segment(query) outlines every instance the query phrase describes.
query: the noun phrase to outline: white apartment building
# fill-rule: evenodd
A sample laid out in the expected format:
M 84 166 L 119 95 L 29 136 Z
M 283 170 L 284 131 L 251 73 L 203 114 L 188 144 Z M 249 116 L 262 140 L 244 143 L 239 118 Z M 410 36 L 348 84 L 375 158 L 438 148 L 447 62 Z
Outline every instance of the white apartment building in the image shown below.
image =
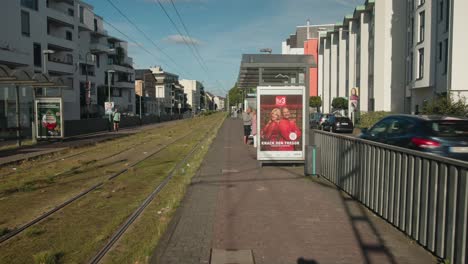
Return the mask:
M 111 99 L 122 112 L 135 112 L 134 72 L 132 59 L 127 56 L 127 42 L 108 35 L 103 26 L 103 19 L 95 14 L 92 6 L 80 0 L 21 0 L 19 1 L 3 1 L 0 10 L 0 64 L 4 64 L 12 68 L 26 68 L 36 72 L 41 72 L 46 68 L 47 73 L 52 76 L 57 76 L 67 80 L 68 87 L 64 88 L 62 94 L 64 102 L 64 120 L 75 120 L 87 117 L 97 117 L 102 115 L 104 102 L 108 100 L 107 70 L 113 70 L 111 84 Z M 0 116 L 6 117 L 8 124 L 10 108 L 15 97 L 13 88 L 2 86 L 0 90 L 0 99 L 1 105 Z M 32 89 L 23 89 L 21 101 L 25 113 L 31 113 L 32 101 Z M 36 96 L 59 96 L 58 89 L 39 89 Z M 88 80 L 90 89 L 88 93 L 86 87 L 86 80 Z M 30 116 L 23 118 L 31 120 Z
M 215 106 L 215 110 L 221 111 L 225 110 L 225 98 L 220 96 L 215 96 L 213 99 Z
M 191 109 L 193 113 L 200 111 L 201 107 L 201 92 L 205 90 L 202 83 L 196 80 L 188 80 L 184 79 L 179 81 L 179 82 L 184 88 L 184 92 L 187 96 L 187 102 L 190 106 Z
M 425 100 L 430 100 L 438 94 L 449 92 L 456 96 L 468 96 L 468 89 L 462 85 L 468 82 L 468 76 L 462 74 L 462 58 L 468 57 L 466 47 L 468 43 L 467 36 L 461 30 L 462 25 L 468 24 L 468 19 L 462 16 L 462 10 L 468 10 L 468 1 L 458 0 L 367 0 L 364 4 L 355 8 L 353 14 L 345 16 L 343 22 L 337 23 L 332 30 L 322 33 L 320 38 L 319 59 L 319 92 L 322 96 L 324 113 L 332 111 L 331 101 L 337 97 L 350 97 L 351 88 L 356 88 L 359 95 L 358 111 L 390 111 L 400 113 L 416 113 Z M 451 54 L 457 54 L 454 58 Z
M 185 108 L 185 102 L 184 87 L 181 86 L 178 80 L 179 76 L 170 72 L 164 71 L 161 66 L 150 68 L 156 80 L 156 97 L 161 108 L 161 113 L 169 114 L 170 115 L 178 113 L 179 109 Z

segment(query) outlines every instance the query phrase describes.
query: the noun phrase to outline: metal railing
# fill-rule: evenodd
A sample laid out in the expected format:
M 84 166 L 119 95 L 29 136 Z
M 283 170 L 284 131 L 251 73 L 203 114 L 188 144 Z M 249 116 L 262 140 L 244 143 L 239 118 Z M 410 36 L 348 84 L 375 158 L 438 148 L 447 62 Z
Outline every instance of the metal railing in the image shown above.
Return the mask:
M 440 258 L 447 259 L 452 263 L 468 263 L 467 251 L 468 197 L 468 163 L 425 153 L 368 141 L 357 138 L 318 131 L 314 131 L 312 139 L 318 150 L 320 159 L 318 173 L 324 177 L 416 241 Z

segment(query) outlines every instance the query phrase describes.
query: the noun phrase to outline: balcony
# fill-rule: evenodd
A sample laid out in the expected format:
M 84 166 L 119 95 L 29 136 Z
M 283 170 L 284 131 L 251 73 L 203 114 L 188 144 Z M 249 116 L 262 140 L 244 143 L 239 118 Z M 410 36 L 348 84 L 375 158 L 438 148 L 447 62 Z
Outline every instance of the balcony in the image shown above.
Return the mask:
M 90 45 L 90 51 L 93 53 L 108 53 L 110 52 L 110 48 L 105 44 L 95 42 L 91 42 Z
M 73 74 L 74 72 L 73 60 L 68 59 L 65 57 L 50 57 L 48 60 L 47 65 L 47 69 L 50 71 L 58 73 Z
M 134 69 L 128 65 L 120 65 L 112 63 L 113 64 L 109 64 L 108 67 L 109 70 L 112 70 L 120 72 L 130 73 L 134 73 Z
M 62 23 L 66 25 L 67 26 L 71 26 L 72 28 L 75 23 L 75 18 L 72 16 L 71 16 L 66 12 L 49 7 L 46 11 L 46 14 L 48 18 L 54 20 L 58 23 Z
M 48 35 L 47 37 L 47 41 L 49 45 L 50 48 L 54 50 L 65 51 L 72 51 L 76 49 L 76 43 L 75 43 L 72 41 L 66 39 L 51 35 Z
M 114 87 L 120 88 L 135 89 L 135 84 L 134 82 L 126 81 L 117 81 L 114 83 Z

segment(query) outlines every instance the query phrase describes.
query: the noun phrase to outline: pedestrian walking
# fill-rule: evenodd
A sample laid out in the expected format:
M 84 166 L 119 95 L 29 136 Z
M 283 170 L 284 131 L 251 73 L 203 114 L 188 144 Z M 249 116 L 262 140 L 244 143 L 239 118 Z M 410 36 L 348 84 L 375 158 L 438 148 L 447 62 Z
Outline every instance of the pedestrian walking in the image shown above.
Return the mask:
M 250 136 L 251 132 L 252 119 L 250 115 L 251 111 L 250 107 L 249 109 L 248 107 L 245 112 L 242 113 L 242 117 L 244 126 L 244 144 L 247 144 L 248 142 L 248 137 Z
M 115 110 L 113 114 L 114 130 L 114 131 L 118 131 L 119 129 L 119 124 L 121 119 L 121 115 L 117 108 L 115 108 Z
M 251 118 L 252 125 L 251 126 L 251 134 L 253 137 L 253 145 L 256 149 L 257 145 L 257 140 L 256 136 L 257 132 L 257 114 L 255 109 L 252 109 Z

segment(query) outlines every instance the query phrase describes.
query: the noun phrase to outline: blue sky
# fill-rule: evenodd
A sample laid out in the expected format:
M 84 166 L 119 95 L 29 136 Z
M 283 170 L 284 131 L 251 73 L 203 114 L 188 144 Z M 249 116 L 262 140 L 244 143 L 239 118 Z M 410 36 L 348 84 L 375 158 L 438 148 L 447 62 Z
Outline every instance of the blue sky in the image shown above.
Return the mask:
M 334 23 L 342 20 L 345 15 L 351 13 L 356 5 L 362 4 L 365 0 L 173 0 L 197 48 L 205 63 L 207 70 L 203 70 L 157 2 L 157 0 L 110 0 L 142 30 L 150 37 L 152 41 L 171 57 L 177 64 L 176 66 L 136 29 L 106 0 L 84 0 L 95 7 L 94 11 L 133 39 L 129 43 L 129 55 L 134 58 L 135 68 L 146 68 L 156 65 L 161 65 L 165 70 L 178 74 L 181 79 L 194 79 L 203 81 L 206 90 L 222 96 L 234 85 L 237 78 L 241 55 L 245 53 L 258 53 L 259 49 L 268 47 L 273 49 L 273 53 L 281 53 L 281 42 L 294 32 L 297 25 L 305 25 L 308 18 L 312 24 Z M 170 0 L 160 0 L 182 33 L 186 35 L 184 30 L 177 17 Z M 110 34 L 125 39 L 127 39 L 110 27 L 105 25 Z M 142 46 L 154 55 L 150 55 L 141 49 L 138 45 Z

